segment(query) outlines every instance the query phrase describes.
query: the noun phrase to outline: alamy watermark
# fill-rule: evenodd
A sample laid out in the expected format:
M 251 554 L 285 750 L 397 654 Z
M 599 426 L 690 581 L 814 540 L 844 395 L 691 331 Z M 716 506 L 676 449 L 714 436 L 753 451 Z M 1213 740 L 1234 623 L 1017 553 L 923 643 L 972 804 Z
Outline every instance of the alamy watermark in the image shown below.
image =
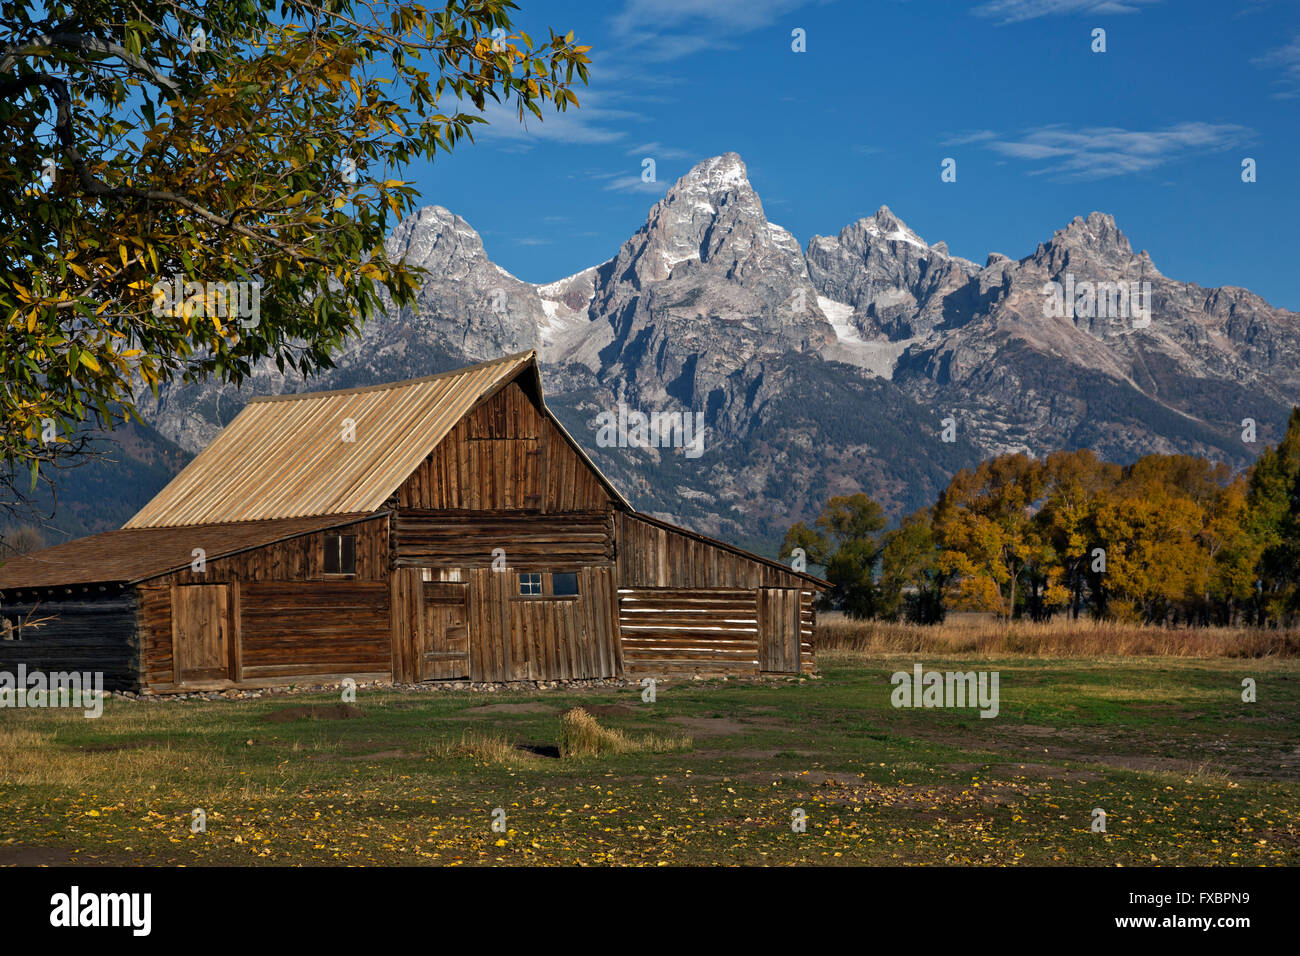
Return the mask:
M 1125 281 L 1105 282 L 1077 281 L 1072 273 L 1066 273 L 1064 283 L 1049 281 L 1043 285 L 1044 316 L 1055 318 L 1108 319 L 1112 325 L 1130 325 L 1132 330 L 1150 327 L 1152 319 L 1152 294 L 1150 281 Z
M 890 678 L 895 688 L 891 694 L 891 703 L 896 708 L 913 707 L 980 708 L 980 718 L 995 718 L 999 711 L 999 687 L 1000 675 L 998 671 L 955 672 L 925 671 L 922 664 L 916 662 L 912 673 L 897 671 Z
M 153 302 L 152 313 L 158 317 L 180 314 L 235 320 L 243 328 L 256 328 L 260 321 L 260 305 L 262 286 L 260 282 L 238 281 L 225 282 L 215 281 L 184 281 L 178 277 L 169 281 L 161 280 L 152 285 Z
M 49 674 L 39 671 L 28 672 L 25 664 L 19 664 L 16 675 L 8 671 L 0 671 L 0 708 L 82 708 L 87 719 L 95 719 L 103 714 L 103 672 L 54 672 Z
M 703 412 L 655 412 L 649 415 L 643 412 L 630 409 L 620 401 L 617 413 L 605 410 L 596 416 L 597 431 L 596 444 L 602 448 L 659 448 L 674 447 L 683 448 L 685 457 L 695 459 L 703 453 L 706 431 Z

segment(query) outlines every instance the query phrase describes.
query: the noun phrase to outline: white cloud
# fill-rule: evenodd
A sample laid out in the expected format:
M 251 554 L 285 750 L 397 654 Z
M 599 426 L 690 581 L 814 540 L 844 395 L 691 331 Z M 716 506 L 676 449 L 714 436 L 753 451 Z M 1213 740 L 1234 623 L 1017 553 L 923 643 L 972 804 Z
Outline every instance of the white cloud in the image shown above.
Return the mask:
M 777 18 L 807 4 L 807 0 L 627 0 L 622 9 L 613 19 L 613 26 L 619 33 L 631 33 L 648 28 L 659 29 L 676 27 L 694 21 L 709 21 L 716 25 L 742 32 L 753 30 L 771 23 Z
M 1278 98 L 1294 98 L 1300 95 L 1300 35 L 1296 35 L 1286 45 L 1253 59 L 1252 63 L 1261 67 L 1278 69 L 1281 73 L 1277 81 L 1281 88 L 1273 95 Z
M 651 157 L 657 160 L 683 160 L 691 158 L 691 154 L 684 150 L 665 146 L 657 141 L 640 145 L 627 150 L 625 155 L 643 157 Z
M 956 145 L 966 145 L 985 142 L 992 140 L 997 139 L 999 134 L 991 130 L 978 130 L 956 136 L 943 141 L 941 145 L 949 146 Z
M 489 100 L 481 114 L 488 122 L 488 126 L 476 125 L 473 131 L 476 139 L 512 141 L 531 144 L 539 141 L 572 144 L 602 144 L 613 143 L 625 138 L 627 133 L 612 124 L 630 121 L 644 121 L 647 117 L 634 111 L 601 107 L 599 97 L 589 92 L 585 96 L 579 91 L 580 108 L 571 107 L 563 113 L 544 110 L 541 122 L 527 112 L 522 123 L 514 106 Z M 473 107 L 464 107 L 468 113 Z
M 1080 14 L 1101 15 L 1129 14 L 1138 12 L 1143 7 L 1163 0 L 988 0 L 971 11 L 977 16 L 995 18 L 1004 24 L 1026 21 L 1047 16 Z
M 736 49 L 735 37 L 770 25 L 783 17 L 789 17 L 802 7 L 825 4 L 832 0 L 626 0 L 611 22 L 613 31 L 636 58 L 648 62 L 665 62 L 707 50 Z M 791 21 L 791 29 L 801 24 Z
M 603 187 L 605 191 L 614 191 L 630 193 L 644 193 L 662 195 L 667 188 L 663 182 L 655 181 L 646 182 L 638 175 L 631 175 L 614 178 Z
M 1143 131 L 1109 127 L 1090 127 L 1074 130 L 1058 125 L 1040 127 L 1014 138 L 996 135 L 978 140 L 982 146 L 1003 156 L 1040 165 L 1030 173 L 1065 180 L 1089 180 L 1148 171 L 1191 154 L 1222 150 L 1250 141 L 1252 130 L 1238 125 L 1186 122 L 1158 130 Z

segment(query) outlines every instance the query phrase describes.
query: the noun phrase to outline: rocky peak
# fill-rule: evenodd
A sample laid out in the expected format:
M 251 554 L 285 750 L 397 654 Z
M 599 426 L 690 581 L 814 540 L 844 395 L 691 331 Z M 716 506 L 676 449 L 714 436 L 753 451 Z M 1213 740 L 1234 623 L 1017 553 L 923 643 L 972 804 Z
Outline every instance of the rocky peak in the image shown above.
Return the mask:
M 1154 276 L 1158 274 L 1145 252 L 1135 255 L 1127 237 L 1120 231 L 1111 215 L 1094 211 L 1086 218 L 1077 216 L 1064 228 L 1056 231 L 1048 242 L 1040 244 L 1032 258 L 1033 262 L 1053 276 L 1066 271 L 1100 277 L 1112 274 L 1124 276 L 1134 273 Z
M 822 296 L 853 308 L 853 325 L 864 334 L 895 339 L 908 338 L 942 320 L 944 297 L 967 282 L 979 269 L 973 262 L 951 255 L 945 242 L 929 245 L 886 206 L 881 206 L 873 216 L 865 217 L 845 227 L 836 237 L 814 236 L 805 253 L 811 279 Z
M 760 200 L 748 181 L 746 167 L 737 153 L 728 153 L 700 162 L 668 189 L 664 197 L 650 210 L 645 225 L 623 245 L 619 259 L 631 267 L 641 282 L 662 280 L 678 273 L 691 271 L 694 263 L 711 264 L 738 278 L 773 266 L 782 272 L 806 276 L 797 241 L 787 231 L 768 222 Z
M 386 248 L 390 256 L 402 257 L 412 264 L 426 267 L 441 266 L 453 261 L 487 260 L 481 236 L 464 219 L 439 204 L 420 208 L 399 223 L 386 242 Z

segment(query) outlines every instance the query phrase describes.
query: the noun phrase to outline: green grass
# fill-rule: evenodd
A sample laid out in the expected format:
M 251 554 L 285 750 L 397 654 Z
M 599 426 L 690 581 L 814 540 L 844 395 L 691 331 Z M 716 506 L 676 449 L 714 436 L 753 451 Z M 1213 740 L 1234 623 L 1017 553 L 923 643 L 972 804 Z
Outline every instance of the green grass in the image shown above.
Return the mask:
M 1300 662 L 1178 659 L 919 658 L 927 669 L 997 669 L 1001 676 L 1001 715 L 989 721 L 973 710 L 893 709 L 889 676 L 919 659 L 838 652 L 821 656 L 823 679 L 756 683 L 683 681 L 659 685 L 656 704 L 642 703 L 639 688 L 482 694 L 363 692 L 353 709 L 326 695 L 268 697 L 257 701 L 148 704 L 111 700 L 98 721 L 59 711 L 0 710 L 0 864 L 81 861 L 156 864 L 691 864 L 1063 864 L 1068 865 L 1293 864 L 1300 860 Z M 617 740 L 646 742 L 649 748 L 561 757 L 562 714 L 580 706 Z M 1241 678 L 1258 681 L 1258 702 L 1241 703 Z M 1106 835 L 1089 830 L 1094 807 L 1108 812 Z M 194 807 L 207 813 L 207 833 L 189 831 Z M 791 832 L 793 810 L 805 810 L 807 832 Z M 507 833 L 491 830 L 496 808 L 505 809 Z

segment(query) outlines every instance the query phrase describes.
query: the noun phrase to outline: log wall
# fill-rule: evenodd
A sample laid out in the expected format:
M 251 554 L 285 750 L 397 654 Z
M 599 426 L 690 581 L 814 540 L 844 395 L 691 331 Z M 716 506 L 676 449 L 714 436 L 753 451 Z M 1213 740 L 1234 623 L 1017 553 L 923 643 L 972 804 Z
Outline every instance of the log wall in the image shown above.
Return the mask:
M 98 592 L 82 589 L 83 593 L 43 601 L 0 604 L 0 616 L 10 623 L 10 628 L 1 628 L 13 638 L 0 641 L 0 670 L 16 675 L 19 664 L 25 665 L 28 672 L 41 671 L 46 673 L 74 671 L 103 673 L 105 689 L 136 691 L 140 683 L 140 645 L 136 625 L 136 595 L 129 589 Z M 20 627 L 25 619 L 53 618 L 40 626 Z
M 619 624 L 628 677 L 684 674 L 758 676 L 760 628 L 754 591 L 739 589 L 692 589 L 619 589 Z
M 517 571 L 574 570 L 579 567 L 613 564 L 615 554 L 614 519 L 612 512 L 585 512 L 551 516 L 491 513 L 453 514 L 426 511 L 400 510 L 393 515 L 392 549 L 395 567 L 466 568 L 491 567 L 496 549 L 503 550 L 508 565 Z

